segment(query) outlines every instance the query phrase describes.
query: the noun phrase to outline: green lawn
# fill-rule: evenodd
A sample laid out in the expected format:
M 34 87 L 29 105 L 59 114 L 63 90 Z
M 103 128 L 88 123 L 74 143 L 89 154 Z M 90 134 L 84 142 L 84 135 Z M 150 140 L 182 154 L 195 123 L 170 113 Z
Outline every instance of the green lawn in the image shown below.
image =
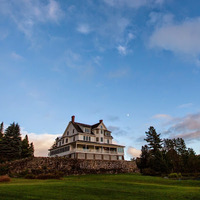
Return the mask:
M 8 183 L 0 183 L 0 200 L 17 200 L 15 199 L 23 200 L 29 200 L 33 199 L 37 200 L 48 199 L 48 200 L 55 199 L 68 200 L 72 199 L 74 200 L 78 199 L 83 200 L 97 199 L 101 200 L 105 199 L 110 200 L 121 199 L 119 200 L 130 199 L 140 199 L 157 200 L 155 199 L 164 200 L 170 200 L 175 199 L 179 200 L 184 199 L 192 199 L 196 200 L 200 199 L 200 181 L 186 181 L 170 180 L 157 177 L 153 177 L 143 176 L 135 174 L 122 174 L 118 175 L 92 175 L 72 176 L 66 177 L 61 180 L 39 180 L 17 179 L 13 179 Z

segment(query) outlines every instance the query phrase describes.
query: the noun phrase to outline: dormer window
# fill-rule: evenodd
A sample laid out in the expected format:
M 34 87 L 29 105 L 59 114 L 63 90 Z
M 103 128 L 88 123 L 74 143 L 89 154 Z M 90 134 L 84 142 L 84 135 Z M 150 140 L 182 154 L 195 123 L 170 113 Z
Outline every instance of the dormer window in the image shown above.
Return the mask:
M 89 128 L 85 128 L 85 132 L 88 133 L 90 132 L 90 129 Z

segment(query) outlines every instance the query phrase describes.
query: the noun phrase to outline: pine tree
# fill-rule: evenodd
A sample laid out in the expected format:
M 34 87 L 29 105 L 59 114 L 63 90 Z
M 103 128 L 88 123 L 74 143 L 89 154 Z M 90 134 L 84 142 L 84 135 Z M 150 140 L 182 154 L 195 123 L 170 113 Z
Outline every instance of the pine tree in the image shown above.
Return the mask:
M 149 163 L 149 167 L 157 173 L 167 172 L 168 171 L 165 159 L 164 158 L 162 150 L 162 144 L 163 142 L 161 138 L 160 139 L 160 134 L 157 134 L 157 133 L 153 126 L 150 126 L 149 130 L 150 131 L 146 132 L 146 138 L 145 140 L 147 141 L 150 154 Z
M 22 139 L 21 148 L 21 158 L 24 158 L 29 157 L 29 144 L 28 137 L 27 134 L 23 140 Z
M 2 140 L 3 136 L 3 126 L 4 128 L 3 121 L 0 125 L 0 142 Z
M 21 156 L 21 139 L 20 128 L 18 124 L 13 123 L 5 130 L 5 134 L 3 138 L 3 150 L 5 157 L 9 160 L 19 159 Z
M 150 149 L 151 149 L 153 154 L 154 154 L 158 151 L 161 150 L 162 146 L 162 142 L 163 142 L 160 138 L 160 134 L 157 134 L 157 133 L 153 126 L 150 126 L 149 131 L 144 133 L 146 133 L 146 137 L 145 141 L 146 140 L 148 144 Z
M 32 142 L 29 147 L 29 157 L 34 157 L 34 146 Z

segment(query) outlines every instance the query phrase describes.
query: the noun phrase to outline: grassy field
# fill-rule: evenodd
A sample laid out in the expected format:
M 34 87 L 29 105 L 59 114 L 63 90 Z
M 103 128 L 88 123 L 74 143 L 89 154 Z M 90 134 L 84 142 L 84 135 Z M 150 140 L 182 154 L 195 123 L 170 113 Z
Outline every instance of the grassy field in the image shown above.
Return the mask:
M 53 199 L 70 200 L 70 199 L 77 200 L 84 200 L 97 199 L 101 200 L 105 199 L 109 200 L 114 199 L 112 200 L 118 199 L 122 200 L 127 199 L 132 199 L 165 200 L 175 199 L 180 200 L 185 199 L 189 200 L 190 199 L 196 200 L 200 199 L 200 181 L 189 181 L 169 180 L 164 178 L 143 176 L 135 174 L 122 174 L 118 175 L 92 175 L 72 176 L 66 177 L 61 180 L 39 180 L 17 179 L 13 179 L 8 183 L 0 183 L 0 200 L 17 200 L 15 199 L 23 200 L 32 200 L 30 199 L 39 200 L 47 199 L 49 200 Z

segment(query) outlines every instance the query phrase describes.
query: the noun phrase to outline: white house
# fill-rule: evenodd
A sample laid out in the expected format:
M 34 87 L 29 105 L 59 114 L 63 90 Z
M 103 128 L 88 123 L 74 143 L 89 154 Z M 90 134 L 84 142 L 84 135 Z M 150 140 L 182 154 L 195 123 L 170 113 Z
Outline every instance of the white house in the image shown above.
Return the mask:
M 75 116 L 72 116 L 72 118 L 62 136 L 63 137 L 56 138 L 54 145 L 49 150 L 49 157 L 61 156 L 65 156 L 70 158 L 83 159 L 107 160 L 124 160 L 124 146 L 115 144 L 112 144 L 112 140 L 111 131 L 107 130 L 106 126 L 104 125 L 103 120 L 99 120 L 99 123 L 91 125 L 75 122 Z

